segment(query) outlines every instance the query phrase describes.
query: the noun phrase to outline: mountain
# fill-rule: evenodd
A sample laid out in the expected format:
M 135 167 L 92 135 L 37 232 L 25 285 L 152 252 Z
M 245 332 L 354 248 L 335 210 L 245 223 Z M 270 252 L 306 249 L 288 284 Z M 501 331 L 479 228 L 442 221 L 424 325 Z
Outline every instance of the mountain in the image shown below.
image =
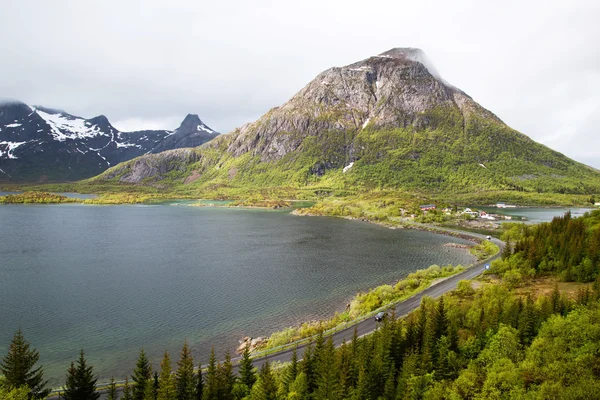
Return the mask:
M 63 111 L 36 106 L 32 107 L 20 102 L 0 104 L 0 181 L 41 181 L 45 180 L 62 181 L 86 178 L 99 174 L 111 166 L 147 153 L 152 153 L 184 147 L 196 147 L 219 135 L 203 123 L 197 115 L 189 114 L 175 131 L 159 130 L 150 130 L 130 132 L 122 132 L 113 127 L 104 115 L 86 119 L 69 114 Z
M 273 108 L 256 121 L 217 138 L 194 150 L 169 154 L 147 155 L 112 168 L 96 179 L 104 181 L 166 185 L 179 185 L 234 187 L 315 186 L 355 187 L 359 189 L 390 188 L 430 192 L 487 190 L 492 189 L 535 192 L 586 193 L 600 192 L 600 173 L 576 162 L 512 129 L 462 91 L 443 80 L 421 50 L 412 48 L 397 48 L 343 67 L 330 68 L 320 74 L 282 106 Z

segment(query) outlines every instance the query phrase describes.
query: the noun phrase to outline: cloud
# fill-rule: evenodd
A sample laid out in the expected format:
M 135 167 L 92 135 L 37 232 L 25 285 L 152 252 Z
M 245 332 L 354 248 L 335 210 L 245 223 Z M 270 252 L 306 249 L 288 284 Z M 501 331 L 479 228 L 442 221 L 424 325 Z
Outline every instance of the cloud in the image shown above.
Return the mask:
M 312 0 L 300 2 L 253 1 L 201 2 L 192 1 L 162 2 L 155 0 L 140 2 L 55 0 L 51 2 L 4 2 L 0 16 L 0 50 L 4 62 L 0 63 L 0 95 L 64 110 L 87 117 L 105 113 L 113 123 L 137 130 L 136 124 L 172 130 L 187 113 L 197 113 L 208 125 L 223 133 L 250 121 L 286 101 L 323 70 L 357 61 L 395 47 L 418 47 L 424 50 L 444 79 L 463 90 L 516 129 L 560 151 L 568 148 L 569 155 L 583 162 L 587 146 L 577 146 L 572 139 L 576 132 L 583 144 L 593 141 L 594 130 L 580 130 L 579 125 L 593 107 L 600 105 L 600 52 L 596 51 L 600 30 L 598 1 L 505 1 L 501 5 L 471 1 L 424 1 L 418 2 L 378 1 L 373 2 Z M 591 160 L 592 165 L 600 168 L 600 160 Z

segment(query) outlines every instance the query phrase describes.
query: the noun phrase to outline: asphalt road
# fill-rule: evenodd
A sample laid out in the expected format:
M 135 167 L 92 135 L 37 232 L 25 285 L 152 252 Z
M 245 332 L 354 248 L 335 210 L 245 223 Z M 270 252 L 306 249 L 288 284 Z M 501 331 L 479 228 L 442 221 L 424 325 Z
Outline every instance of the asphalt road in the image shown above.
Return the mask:
M 455 289 L 459 281 L 473 279 L 482 273 L 485 269 L 485 265 L 500 257 L 502 251 L 504 247 L 504 242 L 492 237 L 492 241 L 500 247 L 500 251 L 498 255 L 484 261 L 475 264 L 461 273 L 450 277 L 418 293 L 395 306 L 395 314 L 397 318 L 405 316 L 412 311 L 419 307 L 423 297 L 439 298 L 442 295 Z M 332 335 L 334 346 L 338 347 L 344 342 L 350 342 L 354 335 L 355 328 L 359 337 L 370 334 L 377 329 L 378 325 L 374 318 L 369 318 L 342 330 L 337 332 Z M 267 359 L 271 362 L 286 362 L 290 361 L 293 350 L 289 349 L 263 357 L 254 358 L 253 363 L 255 367 L 260 367 Z M 297 346 L 297 356 L 300 360 L 307 346 L 307 344 Z M 468 233 L 469 236 L 477 237 L 485 239 L 484 235 Z M 235 362 L 240 358 L 236 358 L 232 360 Z M 465 234 L 467 232 L 455 231 Z M 392 308 L 387 311 L 391 312 Z
M 450 277 L 418 293 L 395 306 L 395 315 L 399 318 L 405 316 L 412 311 L 419 307 L 422 298 L 427 296 L 435 299 L 450 291 L 454 290 L 460 280 L 467 280 L 475 278 L 485 270 L 485 265 L 500 257 L 505 244 L 498 239 L 492 237 L 492 241 L 499 246 L 500 252 L 496 256 L 481 262 L 477 263 L 458 274 Z M 355 328 L 359 337 L 370 334 L 376 330 L 378 325 L 374 318 L 368 318 L 337 332 L 332 335 L 334 346 L 338 347 L 345 342 L 350 342 L 354 335 Z M 293 350 L 290 348 L 270 355 L 252 359 L 254 366 L 259 368 L 267 359 L 271 362 L 290 362 Z M 484 235 L 449 229 L 444 230 L 476 238 L 485 239 Z M 297 358 L 301 359 L 308 344 L 303 344 L 297 346 Z M 234 372 L 237 372 L 237 362 L 241 358 L 237 357 L 232 360 L 234 364 Z M 58 395 L 53 395 L 47 399 L 58 399 Z M 100 399 L 106 398 L 104 392 Z M 391 312 L 392 308 L 387 311 Z

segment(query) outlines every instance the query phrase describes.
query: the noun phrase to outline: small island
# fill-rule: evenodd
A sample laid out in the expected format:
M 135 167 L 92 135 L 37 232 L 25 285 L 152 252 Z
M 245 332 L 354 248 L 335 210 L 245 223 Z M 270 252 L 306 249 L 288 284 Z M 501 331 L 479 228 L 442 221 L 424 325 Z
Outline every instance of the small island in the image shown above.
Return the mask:
M 28 191 L 20 194 L 12 194 L 4 196 L 0 196 L 0 204 L 39 204 L 62 203 L 72 203 L 81 202 L 81 200 L 74 198 L 70 198 L 66 196 L 45 192 Z

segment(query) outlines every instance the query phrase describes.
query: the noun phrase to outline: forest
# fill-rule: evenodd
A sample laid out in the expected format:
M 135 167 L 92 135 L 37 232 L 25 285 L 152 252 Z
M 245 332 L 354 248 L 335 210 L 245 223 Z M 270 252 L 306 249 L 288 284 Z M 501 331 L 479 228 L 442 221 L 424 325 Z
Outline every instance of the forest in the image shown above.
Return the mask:
M 507 242 L 502 261 L 494 262 L 491 272 L 503 275 L 506 278 L 518 281 L 550 273 L 556 274 L 564 281 L 591 282 L 597 279 L 600 274 L 600 210 L 594 210 L 579 218 L 572 218 L 570 212 L 561 217 L 555 217 L 551 222 L 532 226 L 515 224 L 504 232 L 503 237 Z

